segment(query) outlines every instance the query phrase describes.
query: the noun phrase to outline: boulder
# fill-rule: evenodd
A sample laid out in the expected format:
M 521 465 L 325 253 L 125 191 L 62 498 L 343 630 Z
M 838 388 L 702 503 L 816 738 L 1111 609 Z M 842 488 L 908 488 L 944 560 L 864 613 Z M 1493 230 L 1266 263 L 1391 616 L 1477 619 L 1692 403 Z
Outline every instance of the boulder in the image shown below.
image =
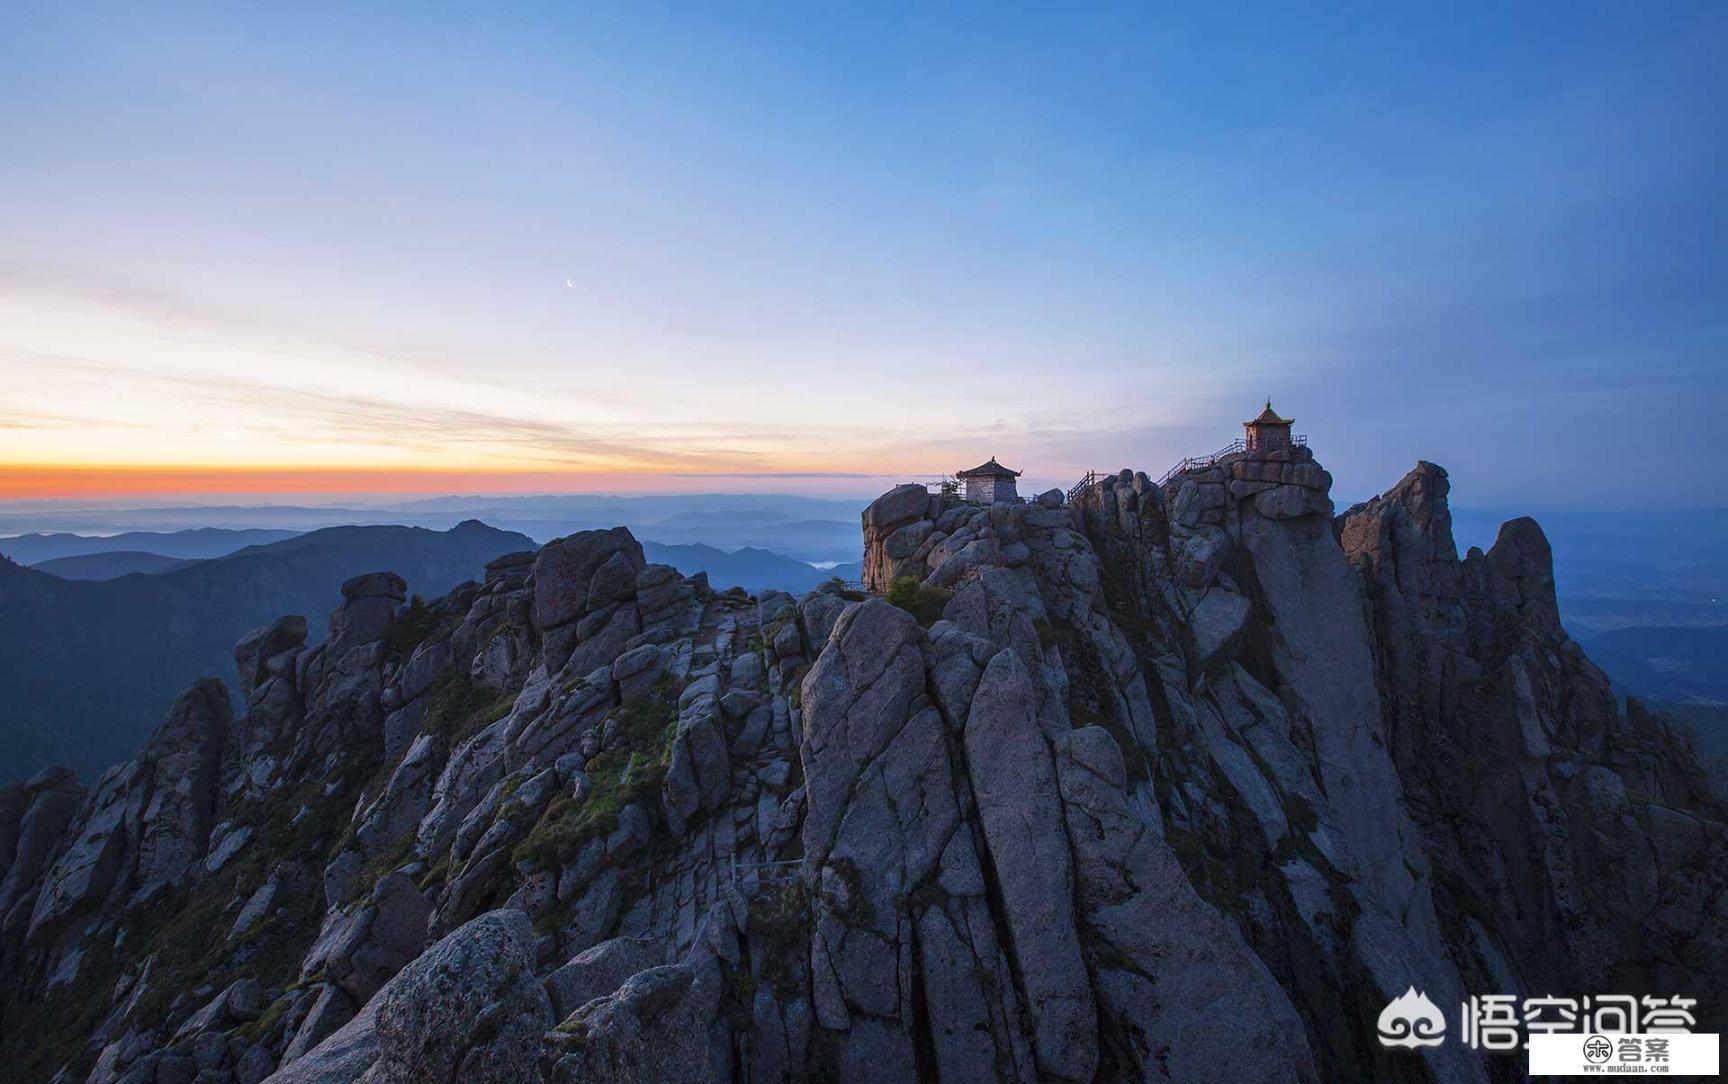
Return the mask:
M 717 700 L 712 693 L 705 693 L 687 704 L 680 712 L 663 790 L 662 805 L 667 820 L 674 834 L 681 834 L 686 824 L 701 808 L 712 808 L 723 798 L 729 783 L 729 752 Z
M 258 1084 L 270 1075 L 275 1066 L 275 1062 L 266 1047 L 258 1043 L 253 1043 L 245 1048 L 236 1061 L 234 1072 L 234 1084 Z
M 47 929 L 100 905 L 116 882 L 127 850 L 127 833 L 124 822 L 127 811 L 124 778 L 113 770 L 103 780 L 81 826 L 73 825 L 76 834 L 43 878 L 31 915 L 28 937 L 39 939 Z
M 587 949 L 546 977 L 545 984 L 552 1001 L 555 1017 L 562 1020 L 590 1001 L 617 991 L 626 979 L 639 972 L 665 964 L 665 945 L 657 939 L 648 937 L 621 937 L 606 941 Z
M 10 913 L 14 904 L 37 890 L 39 876 L 51 860 L 55 846 L 78 811 L 84 791 L 69 768 L 51 767 L 44 769 L 15 791 L 11 800 L 18 810 L 16 828 L 10 835 L 5 876 L 0 881 L 0 918 L 10 926 Z
M 866 531 L 885 537 L 888 533 L 906 522 L 924 516 L 930 500 L 927 486 L 915 483 L 908 483 L 897 486 L 871 503 L 863 513 L 863 526 Z
M 184 1022 L 175 1032 L 176 1042 L 205 1032 L 224 1031 L 231 1027 L 257 1018 L 263 1008 L 261 986 L 255 979 L 238 979 L 225 988 Z
M 396 610 L 406 596 L 406 585 L 400 576 L 392 572 L 375 572 L 357 576 L 345 582 L 341 588 L 343 602 L 331 615 L 329 640 L 332 651 L 338 654 L 358 646 L 375 642 L 387 635 L 393 622 Z
M 486 563 L 483 569 L 483 582 L 489 586 L 500 582 L 511 584 L 522 582 L 532 570 L 536 554 L 534 550 L 524 550 L 501 555 Z
M 241 700 L 249 699 L 254 688 L 262 683 L 269 675 L 268 666 L 270 659 L 304 645 L 308 629 L 306 617 L 298 615 L 288 615 L 251 630 L 236 643 L 234 650 Z
M 378 880 L 365 904 L 329 917 L 319 938 L 308 953 L 302 969 L 307 976 L 318 975 L 340 987 L 357 1004 L 363 1004 L 421 950 L 427 939 L 426 930 L 433 907 L 405 872 L 391 872 Z
M 203 864 L 206 873 L 217 873 L 245 847 L 255 833 L 251 826 L 241 826 L 230 830 L 221 830 L 211 836 L 211 844 Z M 224 825 L 224 829 L 230 826 Z
M 303 861 L 287 860 L 275 866 L 265 881 L 248 900 L 235 921 L 229 936 L 237 937 L 252 925 L 299 899 L 314 883 L 313 873 Z
M 663 1084 L 703 1084 L 713 1078 L 707 1047 L 709 1021 L 718 1007 L 717 988 L 696 983 L 694 969 L 687 965 L 669 965 L 638 972 L 612 995 L 589 1002 L 564 1021 L 549 1039 L 549 1048 L 559 1053 L 549 1079 L 555 1084 L 632 1084 L 654 1080 Z
M 402 577 L 393 572 L 384 571 L 362 574 L 346 580 L 340 587 L 341 596 L 347 600 L 370 598 L 382 598 L 397 602 L 403 601 L 406 597 L 406 584 Z
M 1237 645 L 1251 609 L 1251 604 L 1246 598 L 1220 587 L 1214 587 L 1203 598 L 1190 615 L 1189 622 L 1194 638 L 1197 659 L 1204 667 Z
M 378 1061 L 368 1076 L 368 1084 L 408 1084 L 424 1080 L 460 1080 L 473 1084 L 513 1084 L 537 1077 L 541 1035 L 553 1023 L 551 1001 L 534 973 L 537 937 L 526 913 L 508 909 L 485 913 L 454 930 L 412 962 L 376 996 Z
M 132 804 L 143 806 L 136 825 L 135 880 L 142 886 L 178 883 L 204 858 L 214 818 L 220 780 L 221 756 L 232 719 L 226 687 L 214 679 L 201 679 L 178 698 L 145 747 L 139 779 L 133 790 Z
M 617 685 L 620 699 L 625 704 L 636 703 L 649 696 L 656 682 L 664 675 L 668 662 L 667 652 L 656 644 L 644 644 L 619 655 L 612 664 L 611 681 Z
M 355 1005 L 341 990 L 332 985 L 312 986 L 312 1000 L 298 1026 L 284 1048 L 281 1064 L 286 1067 L 323 1045 L 328 1037 L 356 1018 Z M 371 1019 L 368 1014 L 366 1023 L 369 1028 Z
M 1261 515 L 1274 520 L 1293 519 L 1310 516 L 1330 516 L 1333 511 L 1333 504 L 1324 489 L 1290 484 L 1274 486 L 1253 496 L 1253 507 Z
M 278 1070 L 265 1078 L 266 1084 L 355 1084 L 377 1064 L 379 1048 L 376 1019 L 381 999 L 376 998 L 308 1049 L 299 1050 L 299 1036 L 288 1045 Z M 318 1017 L 320 1003 L 316 1003 L 301 1030 L 302 1035 L 314 1020 L 327 1021 L 331 1016 Z M 334 991 L 335 1005 L 347 1003 L 338 990 Z
M 642 567 L 640 561 L 633 561 L 630 555 L 622 551 L 615 551 L 596 569 L 590 582 L 587 603 L 590 608 L 621 602 L 635 596 L 637 576 Z
M 819 646 L 825 643 L 841 613 L 855 603 L 835 594 L 818 592 L 805 597 L 799 604 L 799 614 L 811 644 Z M 804 646 L 800 640 L 787 645 L 801 652 Z M 799 631 L 793 626 L 788 626 L 790 630 L 789 639 Z
M 625 567 L 641 572 L 647 566 L 640 545 L 626 528 L 584 531 L 550 542 L 539 551 L 534 564 L 534 594 L 532 616 L 536 629 L 547 630 L 572 622 L 586 613 L 592 604 L 591 592 L 595 585 L 596 573 L 605 565 L 612 570 L 599 582 L 603 593 L 615 593 L 618 589 L 614 582 Z M 614 556 L 619 560 L 609 565 Z

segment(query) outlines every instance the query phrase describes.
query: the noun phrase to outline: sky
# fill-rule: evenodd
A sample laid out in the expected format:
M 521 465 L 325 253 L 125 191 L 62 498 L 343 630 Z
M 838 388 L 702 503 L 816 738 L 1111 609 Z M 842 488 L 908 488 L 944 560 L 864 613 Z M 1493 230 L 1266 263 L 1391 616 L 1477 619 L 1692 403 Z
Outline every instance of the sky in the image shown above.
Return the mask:
M 1449 467 L 1456 500 L 1497 507 L 1600 509 L 1728 505 L 1717 462 L 1727 399 L 1728 4 L 1560 4 L 1042 5 L 4 4 L 0 16 L 0 499 L 255 499 L 383 493 L 779 491 L 862 496 L 998 458 L 1039 488 L 1125 465 L 1152 472 L 1227 443 L 1270 397 L 1336 477 L 1335 497 L 1364 497 L 1391 485 L 1420 457 Z

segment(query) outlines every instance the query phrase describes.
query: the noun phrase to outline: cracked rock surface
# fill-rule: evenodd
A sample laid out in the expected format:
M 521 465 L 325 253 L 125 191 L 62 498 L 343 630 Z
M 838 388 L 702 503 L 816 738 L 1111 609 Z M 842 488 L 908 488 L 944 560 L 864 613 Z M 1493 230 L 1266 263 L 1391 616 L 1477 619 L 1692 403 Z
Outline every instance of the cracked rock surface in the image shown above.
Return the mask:
M 984 507 L 901 485 L 863 511 L 865 594 L 834 583 L 803 597 L 723 591 L 647 561 L 627 530 L 587 531 L 487 564 L 479 579 L 427 603 L 387 570 L 348 581 L 323 642 L 308 647 L 306 618 L 288 615 L 240 640 L 231 690 L 210 679 L 188 689 L 138 756 L 86 785 L 55 769 L 0 791 L 0 1058 L 17 1079 L 98 1084 L 447 1081 L 1478 1081 L 1522 1079 L 1522 1063 L 1457 1044 L 1391 1053 L 1374 1036 L 1380 1009 L 1412 986 L 1444 1006 L 1479 993 L 1695 995 L 1700 1030 L 1722 1030 L 1728 959 L 1728 815 L 1686 739 L 1633 701 L 1623 707 L 1561 623 L 1546 540 L 1533 520 L 1511 520 L 1489 552 L 1456 553 L 1444 470 L 1425 462 L 1376 499 L 1335 515 L 1328 476 L 1305 448 L 1232 456 L 1159 485 L 1129 469 L 1076 493 Z

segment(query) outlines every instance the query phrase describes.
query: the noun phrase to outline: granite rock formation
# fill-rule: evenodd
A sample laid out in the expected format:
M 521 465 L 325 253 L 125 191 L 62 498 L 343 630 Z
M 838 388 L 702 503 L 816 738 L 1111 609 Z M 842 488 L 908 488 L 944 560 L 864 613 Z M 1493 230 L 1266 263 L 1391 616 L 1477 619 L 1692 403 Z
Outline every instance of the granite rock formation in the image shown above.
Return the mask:
M 305 619 L 289 616 L 246 635 L 235 648 L 238 713 L 214 681 L 187 690 L 139 756 L 85 788 L 55 770 L 0 791 L 0 1053 L 20 1079 L 69 1082 L 740 1081 L 1513 1080 L 1524 1062 L 1450 1043 L 1412 1053 L 1376 1041 L 1379 1010 L 1412 986 L 1448 1006 L 1475 992 L 1699 996 L 1700 1030 L 1720 1030 L 1728 970 L 1728 816 L 1685 739 L 1634 703 L 1624 709 L 1559 621 L 1546 542 L 1533 521 L 1508 522 L 1491 551 L 1456 554 L 1442 469 L 1424 463 L 1384 495 L 1335 517 L 1327 474 L 1303 447 L 1234 456 L 1159 484 L 1128 470 L 1076 493 L 984 507 L 900 486 L 864 512 L 866 594 L 833 584 L 801 597 L 723 592 L 649 562 L 626 530 L 586 532 L 488 564 L 484 578 L 422 605 L 388 572 L 349 580 L 323 643 L 308 648 Z

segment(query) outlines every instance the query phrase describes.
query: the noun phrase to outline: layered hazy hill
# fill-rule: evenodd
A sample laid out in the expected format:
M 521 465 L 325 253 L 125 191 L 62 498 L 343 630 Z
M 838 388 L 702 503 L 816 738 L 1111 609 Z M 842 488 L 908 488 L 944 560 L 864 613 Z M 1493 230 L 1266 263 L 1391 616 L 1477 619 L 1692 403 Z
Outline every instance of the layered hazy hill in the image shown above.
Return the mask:
M 227 544 L 219 531 L 210 539 L 228 551 L 250 543 L 274 541 L 289 534 L 342 525 L 398 524 L 444 530 L 471 518 L 545 542 L 581 530 L 626 526 L 639 538 L 669 545 L 705 545 L 728 551 L 750 546 L 805 562 L 856 562 L 860 552 L 858 515 L 866 501 L 779 494 L 691 494 L 633 497 L 579 494 L 511 497 L 453 496 L 403 502 L 337 506 L 252 505 L 116 508 L 34 503 L 0 507 L 0 536 L 16 535 L 28 538 L 0 538 L 0 553 L 26 566 L 53 557 L 122 549 L 185 557 L 216 556 L 214 552 L 181 552 L 165 548 L 165 536 L 192 542 L 197 529 L 215 527 L 276 534 Z
M 831 579 L 858 580 L 862 573 L 862 563 L 856 560 L 821 569 L 804 562 L 749 545 L 730 552 L 705 544 L 673 545 L 644 541 L 643 550 L 649 560 L 674 567 L 683 575 L 706 573 L 712 585 L 718 588 L 740 587 L 755 594 L 768 589 L 802 594 Z
M 91 553 L 55 558 L 39 562 L 31 566 L 35 570 L 52 574 L 62 579 L 95 581 L 108 580 L 135 573 L 154 574 L 169 571 L 186 566 L 190 561 L 143 551 L 120 550 L 112 552 Z
M 0 539 L 0 554 L 21 565 L 37 566 L 50 561 L 86 556 L 138 553 L 167 559 L 190 560 L 222 557 L 248 546 L 269 544 L 292 537 L 301 532 L 287 529 L 260 529 L 205 526 L 171 531 L 136 530 L 94 534 L 58 530 L 49 532 L 34 531 Z M 0 514 L 0 523 L 7 518 Z M 140 568 L 127 571 L 147 571 Z
M 221 557 L 255 545 L 295 538 L 298 532 L 216 528 L 202 528 L 175 532 L 130 532 L 109 536 L 67 533 L 33 534 L 0 539 L 0 554 L 29 567 L 69 580 L 104 580 L 134 573 L 158 573 L 181 568 L 198 559 Z M 705 572 L 717 588 L 740 587 L 753 592 L 769 589 L 802 592 L 833 578 L 856 580 L 861 574 L 861 563 L 855 559 L 818 566 L 784 553 L 786 541 L 776 533 L 787 524 L 772 519 L 747 528 L 740 522 L 716 526 L 716 536 L 747 539 L 766 544 L 744 544 L 730 550 L 704 542 L 670 543 L 644 540 L 644 547 L 655 561 L 673 566 L 686 576 Z M 582 528 L 574 526 L 560 532 L 553 523 L 538 526 L 550 538 Z M 692 527 L 687 524 L 682 527 L 663 526 L 676 537 Z M 800 549 L 795 538 L 801 528 L 792 524 L 791 548 Z M 824 552 L 831 543 L 822 540 L 815 551 Z M 856 559 L 857 538 L 848 552 Z
M 330 611 L 343 578 L 384 567 L 404 574 L 413 592 L 432 596 L 478 574 L 485 559 L 581 529 L 596 516 L 619 514 L 678 542 L 646 544 L 655 559 L 689 575 L 705 572 L 716 587 L 804 592 L 833 577 L 858 578 L 856 510 L 850 502 L 747 496 L 736 498 L 447 498 L 389 508 L 164 508 L 0 511 L 0 526 L 49 528 L 0 539 L 0 558 L 15 562 L 0 570 L 0 645 L 17 647 L 0 666 L 13 700 L 0 715 L 0 736 L 12 740 L 0 779 L 24 777 L 49 762 L 66 764 L 88 775 L 127 755 L 176 690 L 196 676 L 226 672 L 227 650 L 238 633 L 287 611 L 312 615 L 314 642 L 323 634 L 316 616 Z M 535 535 L 485 527 L 471 518 L 448 527 L 450 517 L 475 508 L 530 527 Z M 367 521 L 393 512 L 434 524 L 312 526 L 335 516 Z M 819 569 L 787 552 L 852 559 L 832 569 Z M 226 524 L 261 522 L 283 526 L 184 526 L 205 516 Z M 105 646 L 108 660 L 99 667 L 80 645 Z M 682 539 L 713 538 L 735 549 Z M 81 535 L 64 527 L 111 533 Z
M 349 577 L 384 568 L 399 572 L 414 592 L 436 597 L 464 580 L 479 578 L 485 562 L 501 554 L 534 548 L 528 537 L 468 521 L 445 531 L 389 526 L 345 527 L 318 530 L 161 573 L 125 575 L 101 582 L 76 582 L 0 559 L 0 687 L 8 692 L 0 711 L 0 741 L 7 751 L 0 777 L 24 778 L 48 763 L 65 764 L 89 778 L 131 754 L 181 689 L 195 677 L 231 673 L 234 641 L 249 628 L 290 612 L 309 616 L 314 641 L 323 637 L 323 619 L 340 599 L 339 586 Z

